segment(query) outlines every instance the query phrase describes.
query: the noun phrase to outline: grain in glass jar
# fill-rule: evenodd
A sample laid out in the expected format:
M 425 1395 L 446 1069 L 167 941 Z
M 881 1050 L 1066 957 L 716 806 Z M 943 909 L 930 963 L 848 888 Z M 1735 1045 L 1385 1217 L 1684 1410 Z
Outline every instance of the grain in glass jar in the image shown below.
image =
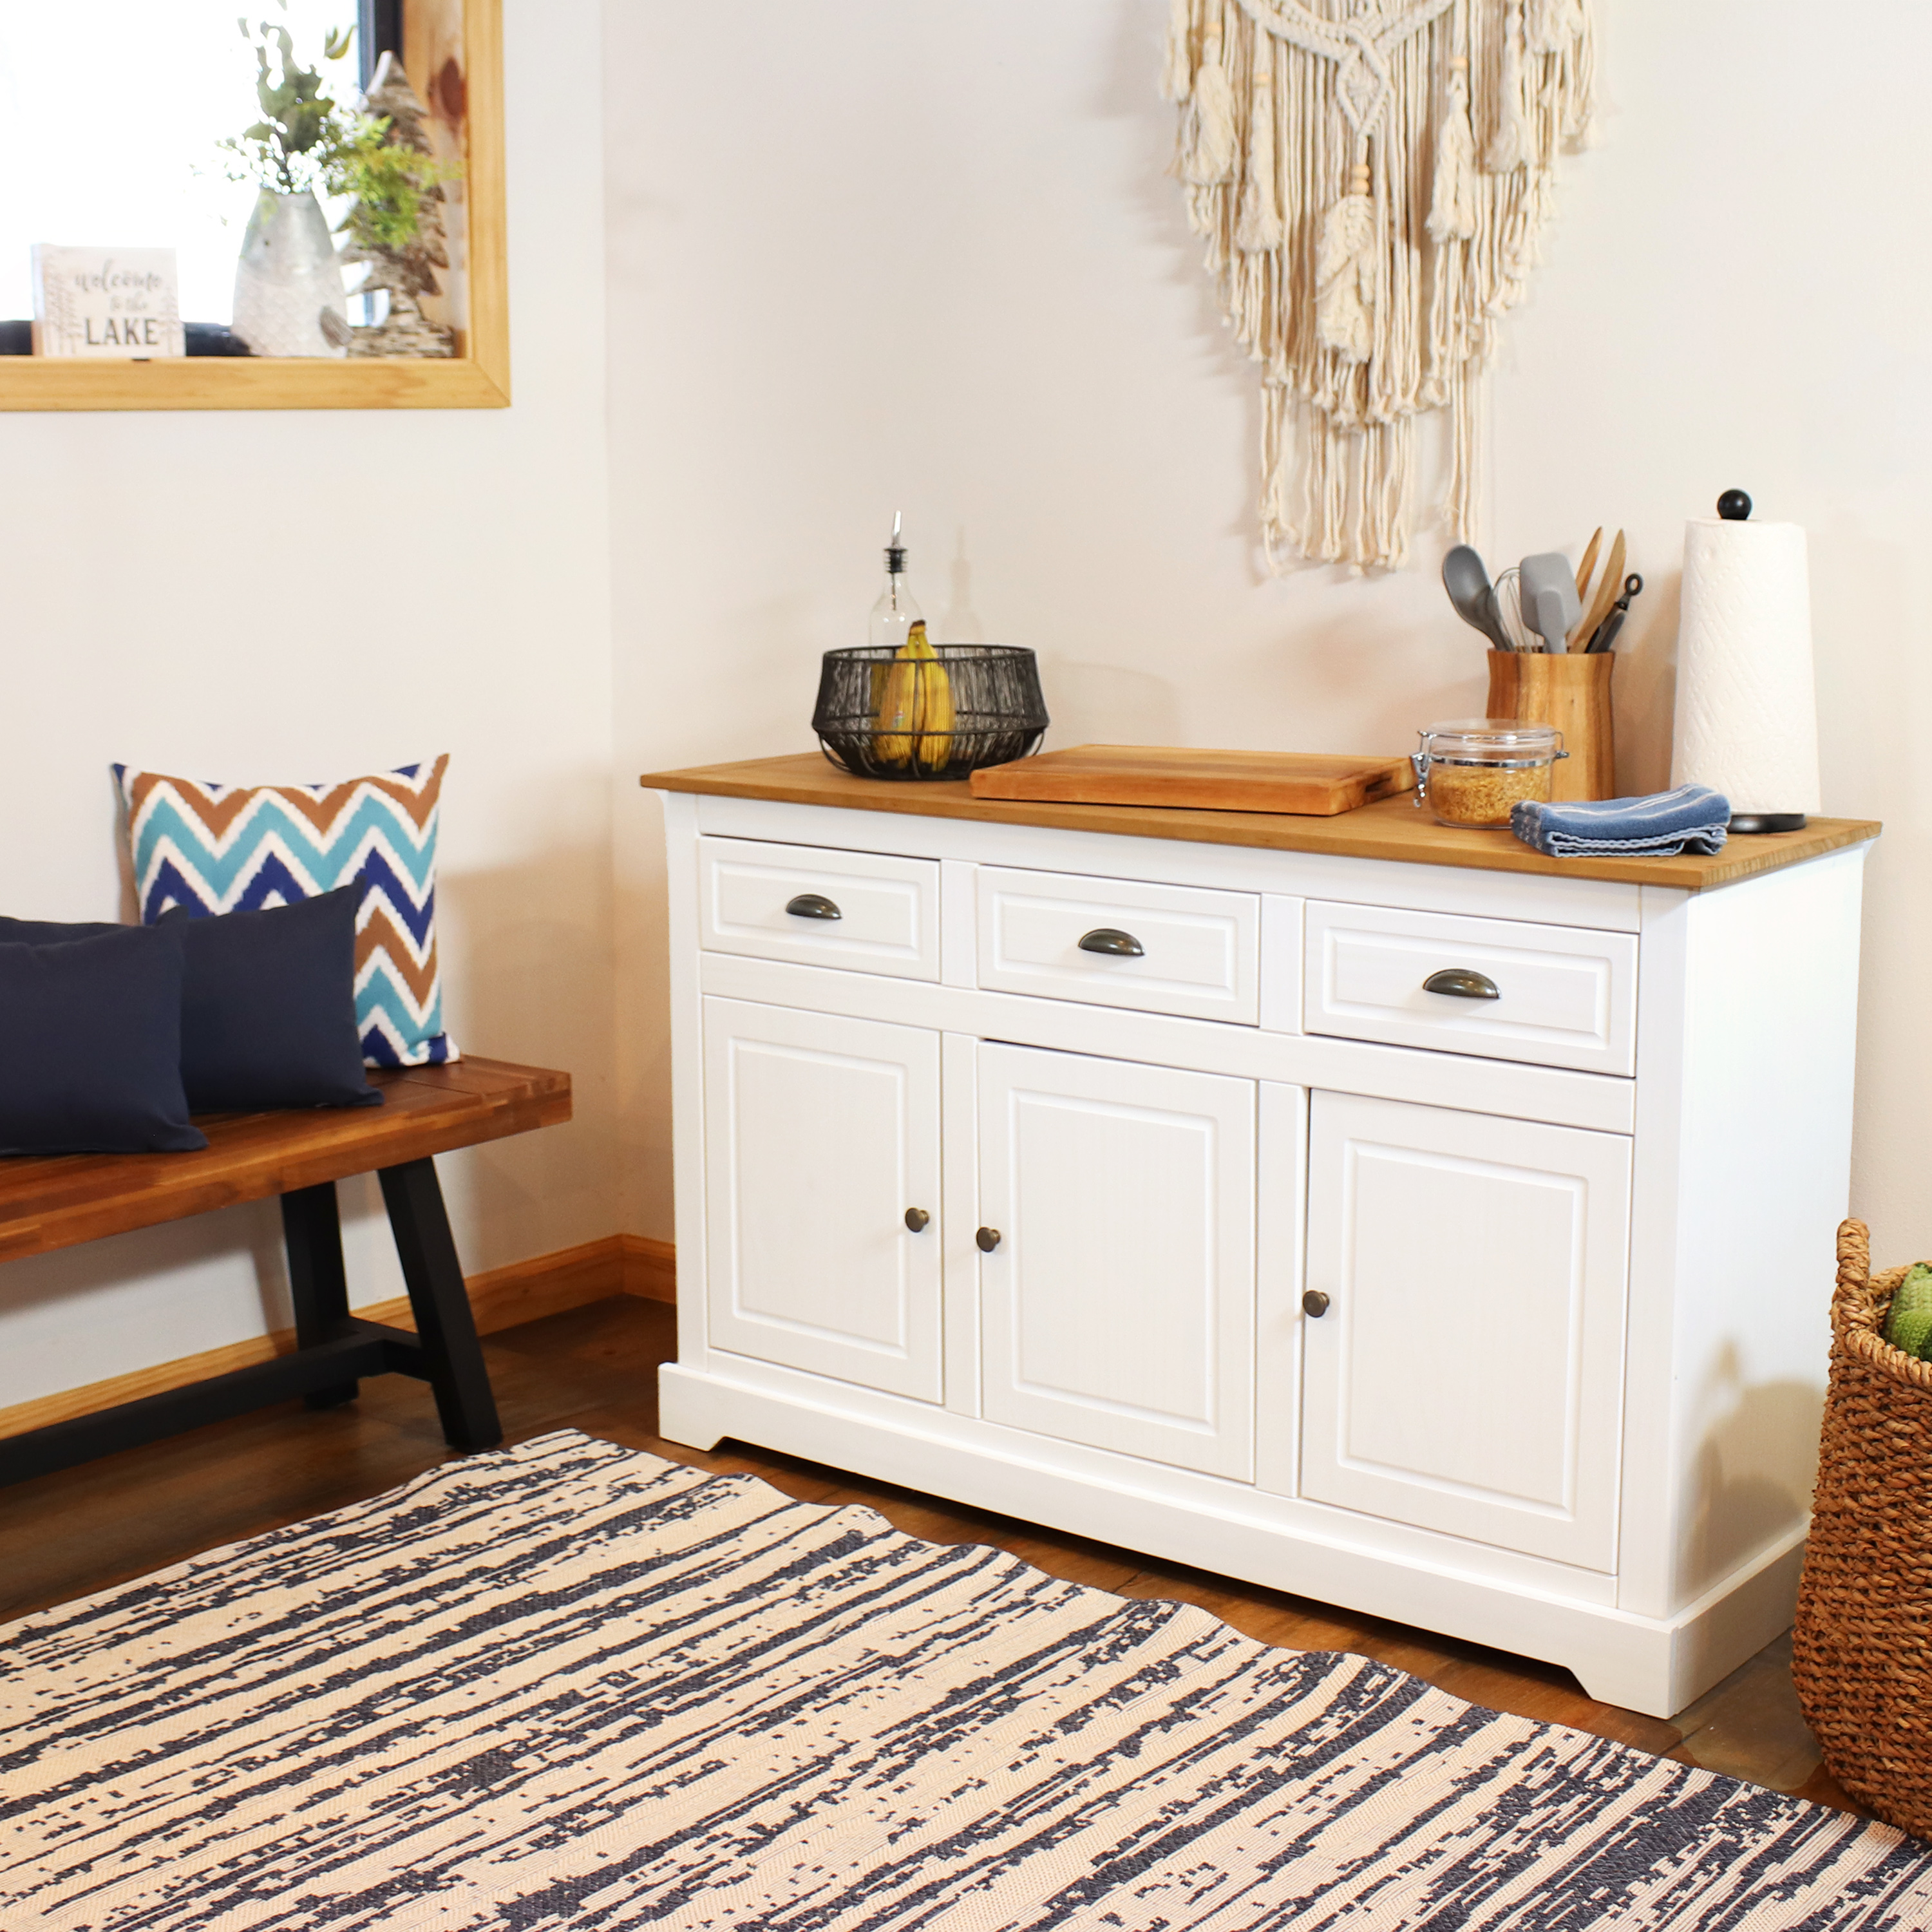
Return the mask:
M 1416 799 L 1418 808 L 1426 806 L 1440 824 L 1465 828 L 1508 830 L 1514 805 L 1526 799 L 1546 802 L 1551 798 L 1554 762 L 1567 756 L 1561 732 L 1546 725 L 1517 720 L 1484 718 L 1448 721 L 1419 732 L 1420 749 L 1412 755 L 1418 782 Z

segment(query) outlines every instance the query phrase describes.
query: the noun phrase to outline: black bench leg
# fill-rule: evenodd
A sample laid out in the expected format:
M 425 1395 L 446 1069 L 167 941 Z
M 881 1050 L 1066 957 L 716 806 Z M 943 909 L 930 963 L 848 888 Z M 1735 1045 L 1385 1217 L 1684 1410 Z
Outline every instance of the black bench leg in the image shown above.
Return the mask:
M 328 1183 L 284 1194 L 280 1201 L 290 1287 L 298 1346 L 306 1350 L 338 1337 L 350 1317 L 335 1186 Z M 313 1390 L 303 1399 L 310 1409 L 326 1409 L 356 1400 L 360 1384 L 353 1380 Z
M 433 1161 L 424 1158 L 380 1171 L 381 1184 L 446 1439 L 461 1450 L 486 1448 L 501 1442 L 502 1433 Z

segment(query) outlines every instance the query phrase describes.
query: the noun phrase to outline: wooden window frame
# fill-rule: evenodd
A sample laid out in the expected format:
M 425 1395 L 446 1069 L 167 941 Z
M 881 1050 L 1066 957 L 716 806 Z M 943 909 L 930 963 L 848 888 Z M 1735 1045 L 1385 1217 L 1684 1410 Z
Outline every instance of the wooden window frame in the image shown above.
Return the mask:
M 500 0 L 445 0 L 460 6 L 467 96 L 465 118 L 469 327 L 458 332 L 457 356 L 448 358 L 280 358 L 215 356 L 132 360 L 0 356 L 0 411 L 495 408 L 510 404 L 503 88 Z

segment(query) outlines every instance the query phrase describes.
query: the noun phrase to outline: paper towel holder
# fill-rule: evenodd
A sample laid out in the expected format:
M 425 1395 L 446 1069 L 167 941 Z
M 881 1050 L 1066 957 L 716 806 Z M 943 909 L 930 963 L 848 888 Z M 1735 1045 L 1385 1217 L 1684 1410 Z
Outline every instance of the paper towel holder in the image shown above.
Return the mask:
M 1734 814 L 1729 821 L 1727 830 L 1734 834 L 1748 836 L 1795 832 L 1806 829 L 1808 815 L 1802 812 Z M 1726 522 L 1748 520 L 1754 509 L 1753 499 L 1742 489 L 1731 488 L 1722 492 L 1716 502 L 1718 518 Z

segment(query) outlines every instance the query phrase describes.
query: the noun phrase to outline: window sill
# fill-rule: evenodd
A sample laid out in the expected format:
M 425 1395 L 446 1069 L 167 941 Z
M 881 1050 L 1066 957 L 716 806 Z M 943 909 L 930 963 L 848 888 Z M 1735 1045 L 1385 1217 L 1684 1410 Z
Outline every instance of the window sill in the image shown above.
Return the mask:
M 510 404 L 507 370 L 488 370 L 477 359 L 466 356 L 447 359 L 376 358 L 350 360 L 212 357 L 171 358 L 148 362 L 12 357 L 0 358 L 0 412 L 64 411 L 451 408 L 500 408 Z

